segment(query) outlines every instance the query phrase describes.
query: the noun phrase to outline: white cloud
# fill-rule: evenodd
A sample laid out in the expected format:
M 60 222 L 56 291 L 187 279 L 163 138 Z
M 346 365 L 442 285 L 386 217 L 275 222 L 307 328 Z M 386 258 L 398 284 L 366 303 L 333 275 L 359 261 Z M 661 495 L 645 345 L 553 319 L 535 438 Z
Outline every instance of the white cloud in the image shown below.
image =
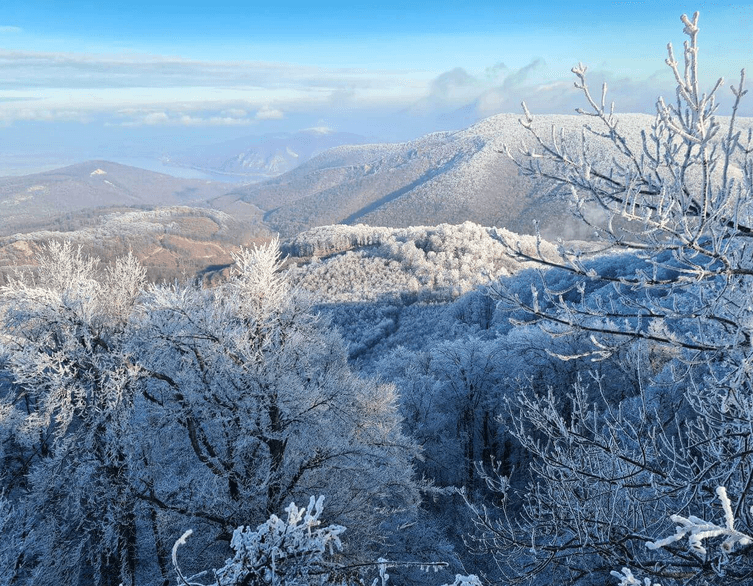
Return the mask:
M 426 88 L 426 81 L 414 72 L 319 67 L 280 63 L 243 61 L 204 61 L 156 55 L 69 53 L 57 53 L 0 49 L 0 96 L 32 96 L 40 119 L 47 119 L 57 111 L 88 111 L 95 117 L 109 117 L 112 123 L 120 125 L 160 125 L 169 124 L 231 126 L 287 119 L 331 105 L 331 97 L 348 91 L 354 109 L 381 107 L 397 109 L 419 98 Z M 0 99 L 0 118 L 6 120 L 34 118 L 9 102 Z M 160 111 L 169 117 L 159 116 Z
M 554 71 L 540 60 L 512 69 L 501 63 L 476 70 L 454 68 L 438 75 L 423 71 L 393 71 L 302 66 L 286 63 L 239 61 L 204 61 L 152 55 L 49 53 L 0 49 L 0 123 L 11 124 L 14 120 L 103 122 L 114 126 L 237 127 L 257 124 L 290 128 L 331 125 L 382 136 L 389 125 L 399 136 L 443 128 L 459 128 L 486 116 L 502 112 L 518 112 L 523 98 L 538 113 L 569 112 L 584 104 L 567 71 Z M 659 77 L 646 79 L 622 78 L 608 72 L 595 71 L 590 84 L 598 89 L 601 77 L 609 80 L 610 94 L 620 111 L 650 111 L 658 94 L 672 95 L 672 80 L 663 69 Z M 751 106 L 747 105 L 742 115 L 751 115 Z
M 184 88 L 188 87 L 235 88 L 314 88 L 331 91 L 343 87 L 369 87 L 406 83 L 412 74 L 408 71 L 392 71 L 323 67 L 274 62 L 201 60 L 155 55 L 133 54 L 56 53 L 22 50 L 0 50 L 0 78 L 6 88 L 24 89 L 29 88 L 84 88 L 88 89 L 111 88 Z
M 232 108 L 221 111 L 221 114 L 228 117 L 235 118 L 245 118 L 248 114 L 246 110 L 238 108 Z
M 0 26 L 0 34 L 16 34 L 22 32 L 22 28 L 15 26 Z
M 185 126 L 244 126 L 254 124 L 254 120 L 246 118 L 238 118 L 223 116 L 197 117 L 186 115 L 182 115 L 179 120 L 179 124 Z
M 91 121 L 91 116 L 89 112 L 83 110 L 52 108 L 45 108 L 15 107 L 7 110 L 0 108 L 0 120 L 6 123 L 11 123 L 15 121 L 56 122 L 77 122 L 86 123 Z
M 587 106 L 582 92 L 573 87 L 573 76 L 569 72 L 553 71 L 542 59 L 536 59 L 517 69 L 510 69 L 502 64 L 487 69 L 476 75 L 458 67 L 438 75 L 428 86 L 426 95 L 405 109 L 406 113 L 419 118 L 436 117 L 454 127 L 466 126 L 476 120 L 499 113 L 520 112 L 520 101 L 525 101 L 533 113 L 575 113 L 575 108 Z M 671 95 L 674 83 L 669 69 L 657 71 L 646 78 L 620 77 L 610 70 L 589 71 L 589 85 L 600 90 L 602 81 L 607 81 L 609 89 L 608 100 L 614 100 L 618 112 L 653 112 L 656 97 L 661 94 Z
M 146 113 L 139 110 L 128 109 L 118 112 L 122 116 L 130 118 L 119 125 L 124 126 L 182 126 L 186 127 L 205 126 L 244 126 L 254 124 L 255 120 L 245 117 L 237 117 L 214 114 L 210 112 L 203 112 L 198 115 L 185 113 L 160 111 Z
M 333 128 L 326 126 L 317 126 L 303 129 L 302 132 L 309 132 L 315 134 L 323 134 L 321 135 L 331 134 L 335 132 Z
M 430 88 L 431 94 L 439 98 L 450 99 L 455 95 L 466 89 L 477 90 L 481 82 L 462 68 L 457 67 L 440 75 L 432 81 Z
M 142 123 L 148 125 L 160 125 L 168 123 L 169 119 L 168 115 L 164 112 L 155 112 L 147 115 L 143 118 Z
M 270 108 L 269 106 L 264 106 L 256 112 L 255 117 L 258 120 L 271 120 L 280 119 L 284 118 L 284 114 L 281 110 L 277 109 Z

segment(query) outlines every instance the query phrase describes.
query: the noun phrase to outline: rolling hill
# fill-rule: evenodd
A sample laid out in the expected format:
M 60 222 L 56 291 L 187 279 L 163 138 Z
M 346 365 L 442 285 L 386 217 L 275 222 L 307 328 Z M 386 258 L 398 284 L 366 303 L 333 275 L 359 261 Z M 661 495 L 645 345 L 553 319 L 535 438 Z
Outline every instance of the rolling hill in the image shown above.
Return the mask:
M 101 213 L 88 219 L 87 225 L 65 231 L 45 230 L 0 237 L 0 286 L 19 270 L 35 270 L 38 254 L 52 241 L 70 241 L 84 253 L 99 259 L 101 269 L 108 266 L 117 258 L 132 253 L 147 270 L 147 278 L 152 281 L 183 279 L 197 276 L 209 280 L 220 277 L 233 262 L 232 255 L 242 245 L 249 246 L 272 237 L 260 224 L 234 218 L 226 213 L 211 209 L 182 206 L 171 206 L 154 210 L 114 209 L 101 209 Z
M 0 236 L 42 229 L 62 227 L 66 214 L 74 214 L 87 210 L 111 206 L 132 207 L 152 207 L 196 204 L 220 195 L 228 190 L 227 184 L 191 179 L 182 179 L 105 161 L 90 161 L 51 171 L 32 175 L 4 177 L 0 178 Z
M 92 161 L 34 175 L 0 178 L 0 235 L 48 230 L 58 233 L 57 237 L 74 237 L 72 230 L 99 229 L 103 238 L 119 238 L 110 227 L 102 233 L 101 226 L 116 226 L 112 218 L 118 214 L 180 206 L 195 208 L 194 214 L 224 212 L 223 222 L 232 221 L 232 230 L 218 231 L 223 241 L 236 246 L 254 238 L 265 238 L 276 232 L 285 240 L 314 227 L 338 224 L 398 228 L 469 222 L 506 229 L 521 234 L 531 234 L 538 219 L 543 237 L 588 240 L 593 230 L 575 221 L 564 201 L 552 195 L 544 184 L 535 184 L 527 177 L 520 175 L 514 162 L 500 152 L 507 143 L 511 148 L 531 140 L 515 115 L 497 115 L 457 132 L 436 132 L 406 143 L 343 145 L 325 150 L 280 176 L 258 184 L 238 185 L 179 178 L 103 161 Z M 552 126 L 565 129 L 565 140 L 579 140 L 585 116 L 537 116 L 536 126 L 544 136 Z M 649 127 L 653 119 L 645 114 L 620 115 L 620 128 L 632 145 L 640 147 L 640 131 Z M 190 221 L 179 227 L 180 237 L 203 242 L 206 223 Z M 588 152 L 594 161 L 605 158 L 607 143 L 597 141 Z M 164 233 L 174 233 L 175 227 L 161 220 Z M 739 121 L 742 129 L 753 127 L 751 118 Z M 187 244 L 179 256 L 186 257 L 194 247 Z M 129 246 L 146 255 L 134 238 Z M 167 265 L 188 265 L 182 260 Z

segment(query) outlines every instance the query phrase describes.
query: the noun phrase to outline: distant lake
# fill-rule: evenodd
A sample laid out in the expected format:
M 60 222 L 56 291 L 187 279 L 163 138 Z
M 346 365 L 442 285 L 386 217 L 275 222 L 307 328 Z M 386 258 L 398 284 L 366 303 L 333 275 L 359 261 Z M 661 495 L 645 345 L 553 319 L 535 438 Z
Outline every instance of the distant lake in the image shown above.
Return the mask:
M 252 180 L 247 177 L 241 177 L 234 175 L 216 173 L 185 167 L 171 165 L 163 163 L 160 159 L 145 157 L 126 158 L 120 157 L 107 159 L 113 162 L 173 176 L 174 177 L 190 179 L 200 179 L 230 183 L 248 183 Z

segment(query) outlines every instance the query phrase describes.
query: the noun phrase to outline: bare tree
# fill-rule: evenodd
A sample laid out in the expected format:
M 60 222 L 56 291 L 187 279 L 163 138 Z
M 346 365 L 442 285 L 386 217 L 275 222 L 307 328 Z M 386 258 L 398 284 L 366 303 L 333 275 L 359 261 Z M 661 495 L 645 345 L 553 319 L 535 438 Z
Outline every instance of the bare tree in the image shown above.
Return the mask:
M 522 320 L 537 323 L 554 335 L 589 333 L 592 345 L 586 356 L 601 361 L 628 354 L 638 374 L 637 393 L 622 402 L 606 393 L 603 379 L 586 375 L 567 398 L 552 390 L 515 398 L 509 406 L 518 423 L 513 433 L 534 457 L 530 482 L 525 490 L 514 490 L 506 477 L 487 475 L 488 482 L 501 496 L 502 509 L 476 506 L 480 550 L 494 555 L 505 576 L 521 580 L 548 572 L 565 572 L 571 581 L 606 579 L 615 568 L 630 567 L 665 583 L 714 583 L 750 577 L 753 566 L 745 555 L 729 555 L 723 565 L 715 551 L 689 550 L 676 541 L 649 552 L 644 545 L 665 534 L 671 513 L 705 510 L 717 486 L 728 487 L 732 509 L 744 533 L 750 533 L 753 483 L 753 394 L 751 334 L 753 330 L 753 204 L 753 163 L 750 124 L 736 116 L 745 91 L 743 70 L 733 93 L 732 115 L 726 121 L 717 116 L 720 79 L 708 93 L 701 92 L 699 81 L 698 12 L 691 19 L 684 15 L 684 67 L 677 63 L 671 43 L 666 61 L 678 84 L 674 103 L 659 98 L 654 123 L 637 138 L 622 132 L 619 118 L 607 104 L 605 84 L 600 99 L 592 95 L 582 63 L 572 70 L 589 107 L 579 113 L 594 120 L 576 138 L 553 129 L 547 138 L 523 103 L 522 125 L 530 132 L 532 146 L 516 154 L 506 149 L 523 173 L 538 178 L 570 198 L 575 213 L 595 229 L 603 246 L 595 256 L 561 244 L 559 261 L 528 253 L 508 238 L 507 245 L 520 258 L 538 262 L 541 269 L 526 294 L 500 283 L 494 294 Z

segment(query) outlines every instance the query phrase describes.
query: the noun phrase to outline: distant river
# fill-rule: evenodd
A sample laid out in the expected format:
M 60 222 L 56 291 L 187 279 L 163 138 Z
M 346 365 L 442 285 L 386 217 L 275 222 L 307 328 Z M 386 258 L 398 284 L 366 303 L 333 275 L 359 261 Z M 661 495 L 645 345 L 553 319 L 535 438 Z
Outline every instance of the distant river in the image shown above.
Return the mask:
M 243 182 L 248 183 L 250 179 L 232 175 L 222 174 L 185 167 L 175 166 L 164 164 L 161 160 L 147 157 L 125 158 L 119 157 L 108 159 L 113 162 L 169 175 L 180 178 L 196 179 L 200 179 L 230 183 L 239 183 Z

